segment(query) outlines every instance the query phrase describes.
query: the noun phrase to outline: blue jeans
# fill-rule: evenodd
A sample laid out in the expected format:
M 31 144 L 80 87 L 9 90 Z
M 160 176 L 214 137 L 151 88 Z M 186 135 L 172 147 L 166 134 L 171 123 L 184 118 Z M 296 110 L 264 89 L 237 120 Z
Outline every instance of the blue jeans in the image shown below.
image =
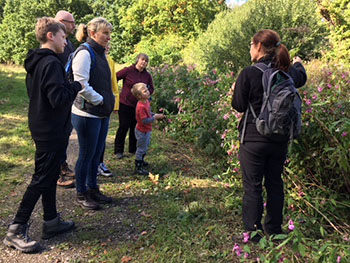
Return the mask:
M 138 160 L 143 160 L 143 156 L 147 153 L 151 138 L 151 132 L 142 132 L 135 128 L 135 134 L 137 141 L 137 146 L 135 159 Z
M 90 189 L 98 189 L 97 180 L 97 170 L 102 152 L 103 152 L 107 135 L 109 123 L 109 117 L 105 118 L 94 118 L 84 117 L 72 114 L 72 122 L 73 126 L 77 132 L 79 145 L 79 156 L 75 166 L 76 184 L 76 189 L 78 193 L 83 193 Z

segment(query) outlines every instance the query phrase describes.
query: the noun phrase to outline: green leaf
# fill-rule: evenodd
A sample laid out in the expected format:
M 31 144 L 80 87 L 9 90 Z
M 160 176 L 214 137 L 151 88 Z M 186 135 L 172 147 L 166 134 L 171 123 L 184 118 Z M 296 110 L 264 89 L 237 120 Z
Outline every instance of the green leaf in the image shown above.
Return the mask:
M 321 225 L 320 228 L 320 232 L 322 237 L 325 237 L 326 233 L 323 227 Z
M 298 246 L 298 252 L 302 255 L 300 256 L 305 257 L 305 251 L 306 253 L 305 249 L 306 250 L 304 245 L 301 243 L 299 243 Z

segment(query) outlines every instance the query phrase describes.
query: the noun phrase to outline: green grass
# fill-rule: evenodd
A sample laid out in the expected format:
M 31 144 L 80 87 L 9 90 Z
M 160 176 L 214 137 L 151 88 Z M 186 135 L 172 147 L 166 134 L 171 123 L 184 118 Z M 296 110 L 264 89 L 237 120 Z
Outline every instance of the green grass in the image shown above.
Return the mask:
M 225 197 L 231 194 L 231 190 L 212 178 L 216 171 L 212 167 L 213 160 L 200 156 L 192 146 L 169 139 L 161 131 L 154 131 L 150 150 L 147 159 L 151 164 L 154 179 L 133 175 L 134 161 L 131 157 L 116 162 L 113 155 L 113 141 L 118 124 L 116 115 L 112 114 L 105 156 L 105 161 L 116 176 L 109 178 L 99 178 L 100 184 L 104 192 L 114 197 L 117 203 L 106 208 L 101 212 L 87 212 L 74 205 L 74 212 L 66 217 L 75 220 L 80 226 L 79 230 L 69 239 L 57 246 L 58 250 L 65 251 L 82 246 L 87 248 L 82 252 L 81 259 L 75 259 L 70 262 L 85 262 L 86 257 L 91 262 L 118 262 L 131 256 L 133 262 L 232 262 L 230 234 L 232 234 L 231 206 L 225 203 Z M 0 110 L 0 135 L 0 199 L 4 204 L 0 209 L 0 218 L 7 221 L 12 217 L 23 194 L 17 190 L 24 188 L 25 174 L 33 173 L 33 158 L 35 149 L 27 125 L 27 110 L 28 100 L 24 83 L 25 73 L 21 68 L 13 68 L 6 66 L 0 66 L 1 93 Z M 63 210 L 70 209 L 70 204 L 65 204 Z M 5 233 L 6 227 L 1 227 L 1 233 Z
M 223 171 L 217 168 L 220 161 L 207 156 L 189 144 L 169 138 L 160 131 L 154 129 L 150 150 L 146 158 L 151 164 L 152 177 L 143 177 L 134 175 L 134 159 L 130 157 L 120 160 L 115 159 L 113 153 L 114 137 L 118 126 L 117 115 L 112 114 L 105 155 L 105 162 L 116 176 L 109 178 L 99 177 L 99 183 L 103 192 L 113 197 L 115 201 L 110 205 L 106 205 L 103 210 L 94 212 L 84 210 L 74 204 L 75 190 L 58 190 L 59 209 L 66 219 L 74 220 L 78 227 L 74 233 L 63 236 L 61 242 L 53 241 L 47 245 L 52 248 L 44 253 L 50 262 L 57 262 L 57 253 L 65 256 L 64 262 L 167 262 L 254 262 L 257 256 L 265 255 L 271 251 L 279 258 L 279 250 L 274 250 L 277 245 L 271 242 L 263 246 L 249 245 L 244 247 L 250 254 L 249 259 L 241 259 L 232 252 L 234 243 L 231 239 L 232 235 L 240 234 L 243 230 L 241 217 L 242 191 L 240 178 L 230 178 L 229 183 L 220 180 Z M 19 204 L 26 185 L 24 182 L 29 180 L 34 167 L 33 159 L 35 149 L 27 125 L 27 110 L 28 101 L 24 83 L 25 73 L 21 68 L 0 65 L 0 221 L 10 222 Z M 292 238 L 293 243 L 283 246 L 281 251 L 289 258 L 288 262 L 317 262 L 307 254 L 302 257 L 293 251 L 295 245 L 300 241 L 304 244 L 309 242 L 308 248 L 315 256 L 322 245 L 328 243 L 330 247 L 322 251 L 323 255 L 330 255 L 327 259 L 342 255 L 347 259 L 344 251 L 348 251 L 350 246 L 330 234 L 325 239 L 309 237 L 307 241 L 299 239 L 300 232 L 294 230 Z M 39 239 L 41 232 L 41 210 L 37 209 L 34 216 L 33 231 L 34 238 Z M 25 255 L 11 253 L 9 257 L 14 257 L 17 262 L 27 262 Z M 6 223 L 0 225 L 0 236 L 6 234 Z M 38 254 L 36 259 L 41 263 L 42 255 Z M 5 252 L 4 249 L 0 255 L 0 262 Z M 278 262 L 274 259 L 265 262 Z
M 1 189 L 0 194 L 0 200 L 2 200 L 12 192 L 16 185 L 23 182 L 23 174 L 28 173 L 27 171 L 33 168 L 32 161 L 31 163 L 34 147 L 28 128 L 27 121 L 27 110 L 28 100 L 24 82 L 25 74 L 23 68 L 6 66 L 0 65 L 0 92 L 1 96 L 0 103 L 0 185 Z

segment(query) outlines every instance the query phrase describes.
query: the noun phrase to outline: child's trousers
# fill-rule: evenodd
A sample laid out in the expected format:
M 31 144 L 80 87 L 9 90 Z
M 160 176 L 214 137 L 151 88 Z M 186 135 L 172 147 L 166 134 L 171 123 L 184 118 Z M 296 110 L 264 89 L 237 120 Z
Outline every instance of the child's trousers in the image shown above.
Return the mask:
M 138 160 L 142 160 L 144 155 L 147 153 L 150 142 L 152 132 L 142 132 L 135 128 L 135 134 L 137 141 L 137 146 L 135 159 Z

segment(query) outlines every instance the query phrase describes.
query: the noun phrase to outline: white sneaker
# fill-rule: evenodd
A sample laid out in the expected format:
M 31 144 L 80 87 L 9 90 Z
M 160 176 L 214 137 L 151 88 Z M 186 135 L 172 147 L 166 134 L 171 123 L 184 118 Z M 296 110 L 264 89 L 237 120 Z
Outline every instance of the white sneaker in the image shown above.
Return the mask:
M 98 175 L 102 175 L 106 177 L 111 177 L 112 175 L 112 173 L 104 163 L 100 163 L 98 167 Z

